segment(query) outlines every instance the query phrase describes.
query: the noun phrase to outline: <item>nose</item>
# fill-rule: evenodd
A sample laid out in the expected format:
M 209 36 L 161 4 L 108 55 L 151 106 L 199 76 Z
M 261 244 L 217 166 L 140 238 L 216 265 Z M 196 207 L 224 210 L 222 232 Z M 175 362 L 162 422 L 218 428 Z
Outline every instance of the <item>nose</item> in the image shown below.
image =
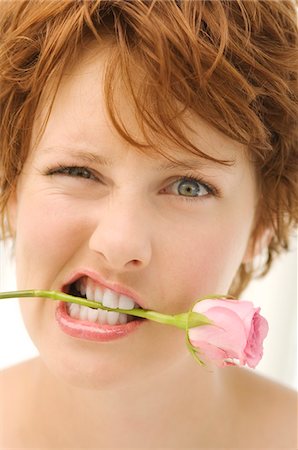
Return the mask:
M 100 208 L 96 215 L 97 219 L 96 227 L 91 236 L 89 242 L 89 248 L 101 256 L 102 261 L 108 270 L 119 271 L 132 271 L 145 268 L 150 263 L 152 251 L 151 241 L 150 224 L 143 207 L 132 200 L 120 200 L 115 198 L 108 203 L 105 208 Z

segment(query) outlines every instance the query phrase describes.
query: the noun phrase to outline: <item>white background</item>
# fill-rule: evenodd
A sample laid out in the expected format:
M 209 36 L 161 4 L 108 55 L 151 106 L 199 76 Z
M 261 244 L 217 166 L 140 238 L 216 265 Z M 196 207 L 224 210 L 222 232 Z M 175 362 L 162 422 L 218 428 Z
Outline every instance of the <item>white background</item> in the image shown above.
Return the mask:
M 250 286 L 241 297 L 244 300 L 249 300 L 261 307 L 261 311 L 269 323 L 269 334 L 264 343 L 264 356 L 261 362 L 255 370 L 261 374 L 290 387 L 297 389 L 297 239 L 294 238 L 290 252 L 281 256 L 279 260 L 275 263 L 271 271 L 264 279 L 253 281 Z M 37 355 L 37 351 L 30 339 L 23 324 L 19 310 L 17 300 L 0 300 L 0 370 Z M 0 291 L 16 290 L 15 282 L 14 265 L 5 246 L 0 241 Z

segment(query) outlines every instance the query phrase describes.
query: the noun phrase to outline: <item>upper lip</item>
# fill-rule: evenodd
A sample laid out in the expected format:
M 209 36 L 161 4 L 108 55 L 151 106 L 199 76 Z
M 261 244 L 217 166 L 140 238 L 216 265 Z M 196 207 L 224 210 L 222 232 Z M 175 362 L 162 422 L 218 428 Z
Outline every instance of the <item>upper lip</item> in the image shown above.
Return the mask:
M 139 295 L 131 289 L 117 282 L 106 281 L 102 276 L 98 274 L 99 273 L 90 269 L 80 269 L 71 273 L 62 287 L 62 291 L 65 292 L 67 286 L 73 283 L 82 277 L 86 276 L 92 280 L 95 284 L 105 288 L 107 288 L 113 291 L 127 296 L 134 300 L 142 309 L 143 307 L 143 302 Z

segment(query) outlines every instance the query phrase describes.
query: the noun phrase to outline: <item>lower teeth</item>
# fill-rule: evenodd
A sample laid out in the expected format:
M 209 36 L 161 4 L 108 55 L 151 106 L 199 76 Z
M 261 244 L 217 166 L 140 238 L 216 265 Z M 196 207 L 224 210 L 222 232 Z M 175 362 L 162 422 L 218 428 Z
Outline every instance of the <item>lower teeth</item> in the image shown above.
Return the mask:
M 69 314 L 72 318 L 101 324 L 118 325 L 127 323 L 133 320 L 135 320 L 134 317 L 123 313 L 121 313 L 99 309 L 95 309 L 91 308 L 81 305 L 73 303 L 67 303 L 67 309 Z

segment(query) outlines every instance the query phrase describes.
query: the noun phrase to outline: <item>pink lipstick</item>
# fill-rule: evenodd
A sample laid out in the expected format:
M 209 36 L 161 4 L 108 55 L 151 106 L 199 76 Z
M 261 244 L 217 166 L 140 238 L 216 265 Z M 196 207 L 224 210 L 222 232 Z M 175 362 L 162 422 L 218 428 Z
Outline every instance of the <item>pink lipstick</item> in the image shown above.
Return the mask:
M 129 288 L 114 281 L 108 281 L 97 272 L 89 268 L 79 268 L 68 276 L 61 288 L 62 292 L 76 296 L 103 303 L 106 307 L 117 309 L 127 310 L 127 314 L 112 312 L 107 312 L 100 309 L 96 309 L 84 307 L 69 303 L 60 302 L 56 309 L 56 319 L 62 331 L 70 336 L 93 341 L 104 342 L 115 340 L 126 336 L 136 331 L 146 320 L 129 316 L 129 310 L 137 307 L 139 308 L 143 301 L 138 294 Z
M 55 314 L 57 322 L 62 331 L 68 335 L 77 338 L 100 342 L 107 342 L 122 338 L 136 331 L 140 326 L 146 322 L 146 320 L 139 319 L 131 321 L 125 324 L 110 325 L 106 324 L 101 324 L 73 318 L 69 315 L 67 306 L 65 302 L 59 302 Z

